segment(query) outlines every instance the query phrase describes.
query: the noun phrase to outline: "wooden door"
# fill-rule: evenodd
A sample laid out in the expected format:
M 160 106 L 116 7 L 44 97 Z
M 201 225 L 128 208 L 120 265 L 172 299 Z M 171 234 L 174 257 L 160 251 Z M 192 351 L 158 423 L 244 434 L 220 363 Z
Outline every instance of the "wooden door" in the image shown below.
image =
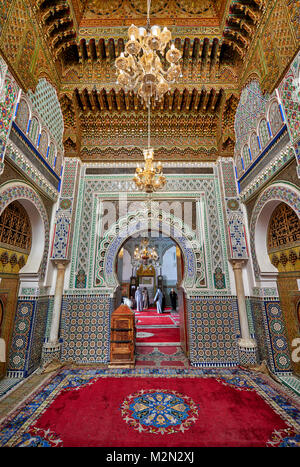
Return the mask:
M 0 336 L 5 342 L 5 346 L 6 362 L 0 362 L 0 378 L 4 377 L 6 373 L 12 337 L 15 316 L 19 283 L 19 279 L 18 276 L 12 275 L 6 275 L 1 275 L 0 292 L 0 300 L 1 304 L 2 316 L 0 328 Z
M 183 288 L 179 287 L 181 288 L 178 288 L 178 308 L 180 320 L 179 319 L 180 333 L 180 338 L 181 346 L 186 356 L 189 358 L 188 334 L 187 327 L 187 318 L 186 299 L 185 294 Z

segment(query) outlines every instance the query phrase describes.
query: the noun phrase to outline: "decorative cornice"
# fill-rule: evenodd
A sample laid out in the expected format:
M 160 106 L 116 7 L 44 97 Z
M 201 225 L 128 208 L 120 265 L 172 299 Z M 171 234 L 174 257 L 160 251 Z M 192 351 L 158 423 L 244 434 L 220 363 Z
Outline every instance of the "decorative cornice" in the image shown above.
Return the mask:
M 84 39 L 88 40 L 92 38 L 96 40 L 103 39 L 120 39 L 127 40 L 128 36 L 128 26 L 114 26 L 112 27 L 108 25 L 98 26 L 94 26 L 90 27 L 81 25 L 79 29 L 78 40 Z M 222 35 L 219 26 L 208 26 L 200 24 L 195 25 L 185 26 L 168 25 L 168 28 L 171 32 L 173 37 L 184 39 L 188 36 L 192 40 L 196 38 L 204 38 L 208 36 L 218 37 L 221 39 Z
M 288 144 L 278 155 L 271 160 L 264 169 L 259 171 L 259 175 L 258 175 L 251 181 L 247 185 L 240 193 L 241 201 L 245 202 L 258 190 L 259 190 L 273 178 L 289 161 L 295 157 L 295 153 L 292 144 Z
M 40 172 L 43 173 L 44 177 L 47 178 L 50 183 L 57 188 L 60 180 L 60 178 L 55 172 L 49 165 L 41 154 L 37 150 L 28 139 L 16 124 L 13 121 L 12 130 L 10 134 L 10 139 L 13 144 L 32 162 L 35 166 L 39 168 Z
M 42 190 L 45 195 L 53 201 L 56 201 L 58 197 L 57 187 L 53 187 L 53 185 L 47 182 L 43 174 L 39 171 L 35 165 L 31 163 L 23 153 L 19 151 L 17 147 L 10 141 L 8 144 L 6 151 L 6 156 L 7 160 L 11 162 L 19 171 L 23 172 L 24 176 L 29 178 L 34 184 L 37 188 Z

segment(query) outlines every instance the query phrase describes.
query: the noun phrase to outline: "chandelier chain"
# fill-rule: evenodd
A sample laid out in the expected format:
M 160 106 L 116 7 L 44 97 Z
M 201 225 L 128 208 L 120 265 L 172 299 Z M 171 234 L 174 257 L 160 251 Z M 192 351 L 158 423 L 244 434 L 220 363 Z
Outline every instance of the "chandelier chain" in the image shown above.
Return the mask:
M 150 12 L 151 4 L 151 0 L 147 0 L 147 29 L 151 28 L 150 27 Z
M 151 105 L 154 107 L 156 101 L 160 102 L 163 97 L 170 89 L 171 83 L 174 83 L 181 73 L 181 67 L 179 63 L 182 56 L 181 51 L 176 48 L 172 41 L 172 36 L 170 31 L 166 26 L 162 29 L 156 25 L 150 27 L 150 16 L 151 0 L 147 0 L 147 27 L 138 27 L 133 24 L 128 28 L 128 35 L 129 39 L 125 46 L 124 52 L 121 52 L 115 63 L 118 73 L 118 84 L 125 87 L 125 91 L 130 90 L 137 93 L 137 95 L 144 103 L 148 110 L 148 124 L 147 149 L 143 149 L 145 164 L 144 170 L 138 165 L 133 180 L 138 188 L 149 193 L 161 188 L 165 185 L 166 179 L 162 171 L 162 166 L 161 162 L 154 163 L 154 149 L 150 147 L 151 133 Z M 165 54 L 165 60 L 162 59 Z
M 149 101 L 148 110 L 148 150 L 150 147 L 150 142 L 151 128 L 150 126 L 151 124 L 150 114 L 151 110 L 150 103 Z

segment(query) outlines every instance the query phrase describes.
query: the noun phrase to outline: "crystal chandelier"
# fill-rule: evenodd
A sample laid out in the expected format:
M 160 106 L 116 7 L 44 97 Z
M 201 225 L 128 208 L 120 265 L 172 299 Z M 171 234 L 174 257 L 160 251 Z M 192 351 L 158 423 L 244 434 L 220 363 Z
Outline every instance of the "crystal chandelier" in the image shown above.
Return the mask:
M 137 246 L 134 251 L 133 256 L 135 261 L 142 261 L 145 265 L 149 261 L 154 262 L 158 261 L 159 257 L 157 252 L 156 251 L 155 247 L 149 248 L 148 250 L 149 243 L 149 239 L 145 239 L 141 241 L 141 245 L 140 248 Z
M 168 49 L 171 38 L 171 33 L 166 27 L 162 29 L 158 26 L 154 26 L 150 27 L 150 10 L 151 0 L 147 0 L 147 26 L 139 28 L 132 24 L 128 30 L 129 41 L 125 44 L 125 52 L 122 52 L 115 62 L 116 67 L 118 71 L 118 84 L 124 86 L 125 90 L 135 90 L 149 108 L 152 96 L 159 101 L 166 92 L 170 90 L 170 85 L 181 75 L 181 67 L 178 63 L 182 55 L 180 51 L 172 43 Z M 165 61 L 164 56 L 167 62 L 164 66 Z
M 150 105 L 148 108 L 148 149 L 143 149 L 143 153 L 145 161 L 145 166 L 143 170 L 138 163 L 136 170 L 133 180 L 138 188 L 145 191 L 147 193 L 151 193 L 156 190 L 161 188 L 166 184 L 166 179 L 162 171 L 162 166 L 161 162 L 158 162 L 157 165 L 153 162 L 154 152 L 153 148 L 150 147 Z

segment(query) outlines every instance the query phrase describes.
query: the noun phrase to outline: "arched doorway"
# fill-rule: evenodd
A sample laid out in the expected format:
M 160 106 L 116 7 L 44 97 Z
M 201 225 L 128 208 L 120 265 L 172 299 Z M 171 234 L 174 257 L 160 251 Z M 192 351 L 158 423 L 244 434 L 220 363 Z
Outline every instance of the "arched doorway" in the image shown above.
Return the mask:
M 186 304 L 185 294 L 182 285 L 184 277 L 184 261 L 181 249 L 176 241 L 169 236 L 165 236 L 160 232 L 148 232 L 139 233 L 126 239 L 121 246 L 117 254 L 115 266 L 119 285 L 116 294 L 116 307 L 122 302 L 130 305 L 135 314 L 137 332 L 136 337 L 136 364 L 142 366 L 184 366 L 188 365 L 188 356 L 189 352 L 188 343 Z M 156 304 L 154 300 L 158 287 L 163 293 L 163 306 L 162 313 L 158 313 Z M 138 287 L 143 294 L 143 309 L 138 311 L 135 294 Z M 171 289 L 175 291 L 177 298 L 176 308 L 172 307 L 170 296 Z
M 134 211 L 130 211 L 111 225 L 104 235 L 99 235 L 97 245 L 94 273 L 94 287 L 101 293 L 107 294 L 113 307 L 113 303 L 118 297 L 118 290 L 120 286 L 116 271 L 116 262 L 118 258 L 118 254 L 126 240 L 134 235 L 138 235 L 142 232 L 157 232 L 173 239 L 177 244 L 180 249 L 182 257 L 182 281 L 181 285 L 182 293 L 187 300 L 192 296 L 197 296 L 201 288 L 207 287 L 207 280 L 205 263 L 204 248 L 203 242 L 197 237 L 197 233 L 180 219 L 174 216 L 171 212 L 160 209 L 158 203 L 151 203 L 149 208 L 148 202 L 138 210 Z M 189 351 L 189 344 L 192 337 L 189 328 L 189 319 L 185 318 L 184 322 L 186 327 L 185 338 L 186 346 Z M 182 299 L 182 307 L 186 317 L 187 311 L 183 306 L 186 300 Z M 178 301 L 180 304 L 180 296 Z
M 24 254 L 25 261 L 17 261 L 19 270 L 14 269 L 10 271 L 3 271 L 0 286 L 0 293 L 3 299 L 4 318 L 1 327 L 3 332 L 4 326 L 6 337 L 5 341 L 6 353 L 6 361 L 1 367 L 1 375 L 4 376 L 7 367 L 8 373 L 22 375 L 28 362 L 29 362 L 34 328 L 28 325 L 30 319 L 34 319 L 36 301 L 32 300 L 32 307 L 23 306 L 25 301 L 19 300 L 19 296 L 23 295 L 27 296 L 38 291 L 40 283 L 45 277 L 49 244 L 49 225 L 48 216 L 42 200 L 32 187 L 22 181 L 16 180 L 10 183 L 3 184 L 0 188 L 0 217 L 2 214 L 4 219 L 12 206 L 17 206 L 20 215 L 11 229 L 16 233 L 18 241 L 25 241 L 25 237 L 30 235 L 32 248 L 27 242 L 27 251 L 14 251 L 15 255 L 20 253 Z M 23 220 L 25 227 L 19 231 Z M 15 285 L 6 282 L 13 279 Z M 3 232 L 8 231 L 4 223 Z M 18 250 L 21 246 L 16 245 L 14 249 Z M 6 275 L 14 273 L 16 277 Z M 9 238 L 13 239 L 13 234 L 10 234 Z M 24 315 L 25 307 L 28 314 Z M 8 238 L 3 236 L 6 243 Z M 10 326 L 6 325 L 8 319 Z M 14 264 L 15 259 L 11 259 Z M 17 333 L 19 337 L 15 339 Z M 14 228 L 18 225 L 18 229 Z
M 1 308 L 0 327 L 0 334 L 3 359 L 0 363 L 0 378 L 6 374 L 7 362 L 12 336 L 15 312 L 19 286 L 19 274 L 26 264 L 31 251 L 32 241 L 32 232 L 31 223 L 27 212 L 23 205 L 18 201 L 12 201 L 4 210 L 0 216 L 0 304 Z
M 296 213 L 299 219 L 300 218 L 299 203 L 299 190 L 294 185 L 281 183 L 274 183 L 269 186 L 261 193 L 254 206 L 251 217 L 250 226 L 250 243 L 255 276 L 257 280 L 271 280 L 277 276 L 277 270 L 274 265 L 270 262 L 267 249 L 267 235 L 269 222 L 275 208 L 282 202 L 291 207 Z
M 298 282 L 300 277 L 300 221 L 294 210 L 286 203 L 282 202 L 273 211 L 268 225 L 267 240 L 267 248 L 269 257 L 272 264 L 278 271 L 277 280 L 277 286 L 280 299 L 280 303 L 285 319 L 287 334 L 291 356 L 294 348 L 293 341 L 300 337 L 299 317 L 297 307 L 300 295 Z M 292 360 L 292 366 L 295 373 L 300 374 L 300 363 Z

